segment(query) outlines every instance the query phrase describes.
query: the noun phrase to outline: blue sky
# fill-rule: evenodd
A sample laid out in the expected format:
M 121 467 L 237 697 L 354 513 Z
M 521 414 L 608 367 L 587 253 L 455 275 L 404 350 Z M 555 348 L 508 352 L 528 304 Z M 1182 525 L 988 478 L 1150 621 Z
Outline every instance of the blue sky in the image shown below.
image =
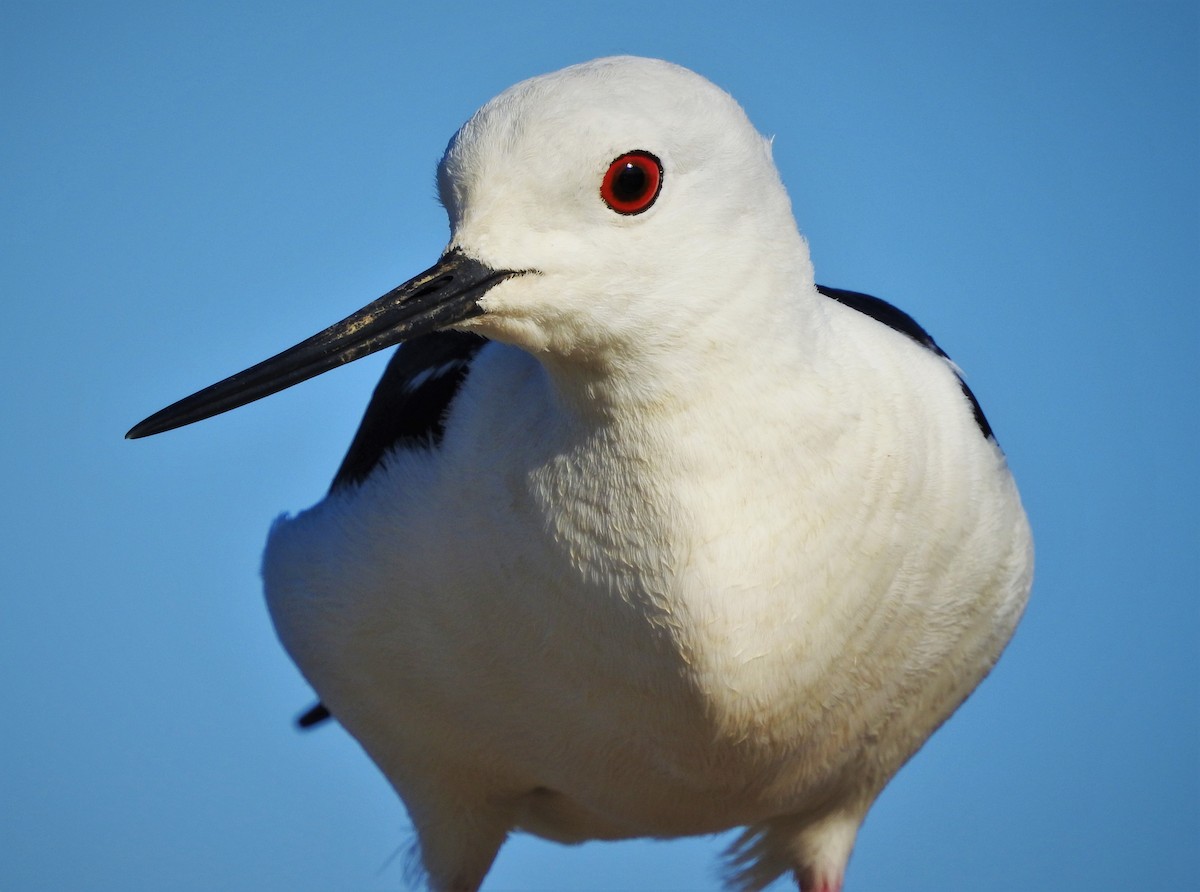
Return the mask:
M 408 819 L 383 779 L 339 728 L 299 735 L 289 724 L 311 695 L 276 643 L 261 600 L 256 565 L 270 519 L 321 497 L 384 362 L 378 356 L 226 416 L 148 441 L 123 442 L 124 430 L 151 411 L 306 336 L 429 265 L 448 236 L 433 190 L 433 168 L 449 136 L 477 106 L 516 79 L 622 51 L 665 58 L 692 67 L 732 92 L 769 135 L 822 283 L 880 294 L 914 314 L 964 368 L 1010 457 L 1038 538 L 1038 575 L 1027 618 L 994 674 L 886 790 L 864 826 L 848 876 L 848 890 L 1185 889 L 1200 871 L 1200 616 L 1197 423 L 1200 341 L 1200 20 L 1194 2 L 689 4 L 686 19 L 668 4 L 458 3 L 452 11 L 389 3 L 8 4 L 0 37 L 0 225 L 6 344 L 0 355 L 6 474 L 0 624 L 5 731 L 0 737 L 0 887 L 7 889 L 395 889 L 401 886 Z M 721 838 L 561 847 L 517 837 L 503 851 L 486 889 L 715 889 Z

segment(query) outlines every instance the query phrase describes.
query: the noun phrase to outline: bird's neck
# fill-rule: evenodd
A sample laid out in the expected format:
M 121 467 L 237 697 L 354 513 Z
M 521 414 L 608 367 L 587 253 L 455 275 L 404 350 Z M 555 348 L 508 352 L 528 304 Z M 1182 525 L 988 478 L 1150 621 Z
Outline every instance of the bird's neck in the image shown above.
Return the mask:
M 824 352 L 825 328 L 814 289 L 812 299 L 807 294 L 770 305 L 745 307 L 725 314 L 715 313 L 700 319 L 675 321 L 629 343 L 614 345 L 612 349 L 592 349 L 581 355 L 542 354 L 538 356 L 563 407 L 574 414 L 599 420 L 636 415 L 640 421 L 702 411 L 719 404 L 733 410 L 753 408 L 746 402 L 751 395 L 782 386 L 793 386 L 814 374 Z

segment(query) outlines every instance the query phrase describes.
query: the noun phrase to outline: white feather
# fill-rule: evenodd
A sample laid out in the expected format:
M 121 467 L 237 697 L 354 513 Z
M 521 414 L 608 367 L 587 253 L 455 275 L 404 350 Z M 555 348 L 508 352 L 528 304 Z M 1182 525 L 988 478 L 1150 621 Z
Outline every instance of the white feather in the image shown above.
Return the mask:
M 481 881 L 506 833 L 517 827 L 556 840 L 700 834 L 748 825 L 730 881 L 753 889 L 792 869 L 806 890 L 839 888 L 858 824 L 886 782 L 987 674 L 1015 628 L 1030 586 L 1032 546 L 1015 487 L 997 445 L 980 434 L 950 363 L 898 333 L 817 293 L 807 250 L 763 140 L 730 97 L 689 71 L 660 62 L 622 57 L 590 63 L 516 85 L 485 106 L 453 140 L 439 172 L 456 248 L 496 268 L 537 270 L 493 287 L 469 328 L 496 340 L 481 351 L 449 412 L 441 449 L 400 451 L 366 480 L 273 527 L 263 566 L 269 607 L 284 644 L 328 707 L 382 769 L 411 810 L 431 886 L 471 889 Z M 598 180 L 613 157 L 636 148 L 661 157 L 665 184 L 651 212 L 619 217 L 598 200 Z

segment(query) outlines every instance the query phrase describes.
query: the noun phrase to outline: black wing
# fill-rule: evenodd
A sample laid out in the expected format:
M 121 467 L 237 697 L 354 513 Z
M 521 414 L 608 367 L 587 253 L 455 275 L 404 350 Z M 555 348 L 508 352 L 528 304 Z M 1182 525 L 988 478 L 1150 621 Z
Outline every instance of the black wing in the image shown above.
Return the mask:
M 949 362 L 949 357 L 936 343 L 929 333 L 905 312 L 883 300 L 863 293 L 817 285 L 819 293 L 870 317 L 905 335 Z M 961 375 L 956 372 L 961 388 L 971 407 L 977 425 L 986 438 L 996 440 L 993 431 L 977 399 Z
M 478 336 L 464 332 L 445 331 L 432 333 L 403 344 L 394 354 L 372 396 L 356 434 L 330 488 L 330 492 L 363 482 L 388 453 L 399 444 L 428 447 L 438 445 L 444 432 L 444 415 L 464 379 L 471 361 L 486 341 Z
M 444 415 L 466 376 L 471 361 L 485 343 L 486 339 L 467 333 L 446 331 L 432 333 L 405 343 L 396 350 L 372 396 L 350 447 L 331 484 L 330 492 L 362 483 L 392 449 L 402 444 L 420 447 L 436 447 L 444 433 Z M 296 719 L 299 729 L 310 729 L 332 718 L 327 707 L 319 701 Z

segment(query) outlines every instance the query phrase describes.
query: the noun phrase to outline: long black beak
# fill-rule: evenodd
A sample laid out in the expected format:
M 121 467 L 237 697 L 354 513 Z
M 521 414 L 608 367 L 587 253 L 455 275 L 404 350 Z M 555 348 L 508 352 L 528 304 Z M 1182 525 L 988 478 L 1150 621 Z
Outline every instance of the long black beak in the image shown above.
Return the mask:
M 133 427 L 125 436 L 134 439 L 161 433 L 218 415 L 275 393 L 334 368 L 396 344 L 481 314 L 478 301 L 488 289 L 518 272 L 494 270 L 454 249 L 444 254 L 437 264 L 351 315 L 288 350 L 183 399 L 154 414 Z

